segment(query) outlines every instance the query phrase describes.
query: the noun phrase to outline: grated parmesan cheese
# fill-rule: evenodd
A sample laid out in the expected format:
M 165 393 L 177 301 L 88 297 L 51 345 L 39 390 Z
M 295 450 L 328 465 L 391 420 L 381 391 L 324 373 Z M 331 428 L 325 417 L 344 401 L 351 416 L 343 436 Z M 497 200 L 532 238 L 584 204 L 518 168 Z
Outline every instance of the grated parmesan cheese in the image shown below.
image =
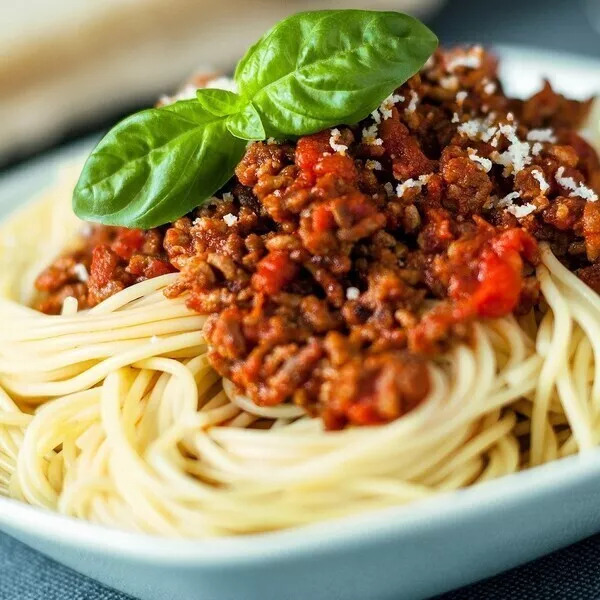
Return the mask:
M 453 75 L 445 77 L 442 77 L 439 82 L 441 87 L 445 89 L 451 90 L 455 90 L 458 86 L 459 82 L 457 77 Z
M 339 139 L 340 139 L 341 133 L 337 128 L 331 129 L 331 136 L 329 142 L 330 146 L 335 152 L 339 152 L 341 155 L 345 155 L 346 151 L 348 150 L 348 146 L 343 144 L 338 143 Z
M 417 93 L 413 90 L 410 90 L 410 96 L 411 98 L 409 103 L 405 110 L 406 113 L 411 113 L 415 112 L 417 105 L 419 101 L 419 97 Z
M 464 133 L 468 138 L 476 140 L 481 130 L 480 125 L 480 120 L 475 119 L 464 122 L 457 129 L 459 133 Z
M 87 282 L 89 279 L 89 274 L 85 265 L 81 263 L 76 263 L 73 268 L 73 272 L 80 282 Z
M 383 144 L 383 140 L 377 137 L 378 133 L 378 129 L 377 124 L 373 124 L 367 128 L 363 128 L 362 135 L 362 141 L 368 145 L 372 145 L 379 146 Z
M 535 142 L 532 147 L 532 153 L 534 156 L 538 156 L 543 148 L 542 144 L 539 142 Z
M 550 187 L 546 180 L 545 181 L 544 175 L 539 169 L 531 170 L 532 177 L 533 176 L 539 184 L 541 194 L 545 194 L 545 193 Z
M 556 143 L 557 139 L 551 127 L 546 129 L 533 129 L 528 132 L 527 136 L 527 140 L 537 142 L 543 142 Z
M 360 291 L 358 288 L 354 287 L 350 287 L 346 289 L 346 298 L 349 300 L 354 300 L 358 299 L 360 295 Z
M 497 208 L 506 208 L 512 205 L 514 200 L 520 198 L 520 194 L 517 192 L 511 192 L 504 197 L 498 200 L 496 204 Z
M 392 117 L 392 109 L 397 103 L 405 100 L 405 97 L 397 94 L 390 94 L 381 104 L 378 110 L 384 120 L 386 120 Z M 381 122 L 375 119 L 377 123 Z
M 165 105 L 169 105 L 181 100 L 195 99 L 196 95 L 197 88 L 195 85 L 187 84 L 176 93 L 172 96 L 164 95 L 159 98 L 159 104 Z
M 432 174 L 425 174 L 427 175 L 422 175 L 417 179 L 409 179 L 402 183 L 397 186 L 396 191 L 397 197 L 401 198 L 406 190 L 410 188 L 417 188 L 421 189 L 429 180 Z
M 459 105 L 462 105 L 467 97 L 468 95 L 469 94 L 465 91 L 459 91 L 456 95 L 456 100 Z
M 223 216 L 223 221 L 230 227 L 234 225 L 238 221 L 238 217 L 232 214 L 233 213 L 229 213 Z
M 229 202 L 233 201 L 233 194 L 230 192 L 225 192 L 222 197 L 223 201 Z
M 384 185 L 384 188 L 388 196 L 389 197 L 395 196 L 394 195 L 394 189 L 392 183 L 388 182 L 387 181 Z
M 378 109 L 375 109 L 371 114 L 372 117 L 376 124 L 380 124 L 381 122 L 381 115 Z
M 516 134 L 516 126 L 507 124 L 499 126 L 499 132 L 506 137 L 510 144 L 507 150 L 500 154 L 496 152 L 490 156 L 494 162 L 505 167 L 503 174 L 505 177 L 519 172 L 527 165 L 531 163 L 531 158 L 530 154 L 531 148 L 530 143 L 519 140 Z
M 496 91 L 497 87 L 495 83 L 493 82 L 489 82 L 484 85 L 483 90 L 486 95 L 492 95 Z
M 481 56 L 482 50 L 481 46 L 475 46 L 463 54 L 453 57 L 446 65 L 446 70 L 451 73 L 457 68 L 462 67 L 470 69 L 478 69 L 481 65 Z
M 457 131 L 472 140 L 481 140 L 488 143 L 492 137 L 498 133 L 498 128 L 490 124 L 495 117 L 492 113 L 484 120 L 478 118 L 472 119 L 463 123 L 458 127 Z M 493 141 L 491 145 L 495 145 Z
M 460 121 L 460 119 L 457 113 L 456 112 L 452 114 L 454 115 L 453 116 L 451 122 L 454 123 L 459 123 Z
M 517 205 L 512 205 L 506 208 L 506 211 L 512 214 L 519 219 L 524 217 L 530 214 L 536 210 L 536 206 L 530 203 L 528 203 L 521 206 Z
M 486 158 L 478 156 L 477 151 L 471 147 L 467 149 L 470 160 L 479 164 L 483 169 L 486 173 L 490 171 L 492 167 L 492 161 Z
M 556 181 L 564 188 L 570 191 L 569 196 L 572 197 L 581 197 L 587 201 L 594 202 L 598 200 L 597 194 L 590 188 L 583 184 L 579 184 L 571 177 L 565 177 L 564 174 L 565 169 L 562 165 L 556 172 L 555 177 Z
M 536 210 L 536 206 L 530 203 L 519 205 L 514 204 L 513 201 L 520 198 L 520 194 L 517 192 L 511 192 L 504 197 L 496 201 L 496 207 L 501 208 L 505 208 L 508 213 L 512 214 L 517 218 L 522 218 L 530 214 Z
M 382 170 L 382 166 L 380 162 L 375 160 L 370 160 L 370 159 L 366 161 L 365 165 L 367 169 L 380 171 Z
M 232 78 L 226 77 L 217 77 L 207 82 L 205 85 L 206 88 L 219 89 L 236 93 L 238 92 L 237 84 Z M 195 97 L 195 90 L 193 96 L 191 97 Z

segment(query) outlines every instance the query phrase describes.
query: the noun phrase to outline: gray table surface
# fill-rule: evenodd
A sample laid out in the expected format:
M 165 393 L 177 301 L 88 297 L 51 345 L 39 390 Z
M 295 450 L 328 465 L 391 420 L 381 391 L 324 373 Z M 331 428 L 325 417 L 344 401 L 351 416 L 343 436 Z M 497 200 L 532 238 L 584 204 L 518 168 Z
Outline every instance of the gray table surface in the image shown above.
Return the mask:
M 504 0 L 499 2 L 487 0 L 449 0 L 448 4 L 430 23 L 444 44 L 468 41 L 476 41 L 484 44 L 515 43 L 557 50 L 564 50 L 600 57 L 600 0 Z M 600 536 L 596 536 L 536 561 L 483 582 L 439 597 L 438 600 L 514 600 L 537 599 L 600 600 Z M 127 596 L 108 589 L 53 562 L 7 536 L 0 534 L 0 600 L 128 600 Z
M 477 584 L 440 596 L 435 600 L 600 600 L 600 536 L 595 536 L 548 556 Z M 48 559 L 9 537 L 0 535 L 0 600 L 133 600 L 127 596 L 106 588 Z M 285 594 L 280 599 L 285 600 Z

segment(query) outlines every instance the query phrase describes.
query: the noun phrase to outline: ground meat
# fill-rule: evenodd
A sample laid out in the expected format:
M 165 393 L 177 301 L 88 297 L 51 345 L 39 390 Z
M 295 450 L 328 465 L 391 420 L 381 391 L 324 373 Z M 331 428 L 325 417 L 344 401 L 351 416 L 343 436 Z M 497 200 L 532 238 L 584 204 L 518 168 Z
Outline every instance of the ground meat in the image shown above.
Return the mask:
M 78 300 L 79 309 L 89 308 L 132 284 L 170 272 L 175 272 L 176 268 L 170 263 L 163 247 L 163 232 L 159 229 L 146 231 L 116 227 L 92 226 L 87 235 L 81 238 L 79 247 L 70 253 L 59 257 L 36 278 L 35 287 L 41 293 L 36 303 L 36 308 L 50 314 L 60 313 L 65 297 L 72 296 Z
M 218 195 L 223 199 L 203 207 L 165 227 L 147 232 L 104 227 L 77 252 L 61 257 L 38 278 L 37 287 L 44 292 L 39 308 L 56 313 L 67 295 L 77 296 L 81 307 L 91 306 L 132 283 L 177 269 L 180 277 L 165 292 L 171 298 L 185 293 L 188 306 L 208 317 L 204 328 L 212 366 L 259 405 L 268 406 L 294 401 L 312 415 L 320 415 L 329 429 L 389 422 L 415 408 L 429 394 L 428 360 L 460 340 L 469 342 L 474 321 L 528 312 L 540 302 L 535 270 L 539 260 L 537 241 L 547 241 L 559 258 L 593 288 L 600 291 L 600 205 L 592 198 L 600 183 L 600 164 L 594 150 L 573 131 L 583 120 L 590 104 L 566 100 L 547 85 L 527 102 L 506 98 L 496 76 L 497 60 L 478 47 L 437 52 L 424 70 L 398 89 L 392 100 L 355 127 L 341 126 L 285 143 L 259 142 L 250 144 L 232 179 Z M 77 280 L 78 262 L 86 266 L 89 282 Z

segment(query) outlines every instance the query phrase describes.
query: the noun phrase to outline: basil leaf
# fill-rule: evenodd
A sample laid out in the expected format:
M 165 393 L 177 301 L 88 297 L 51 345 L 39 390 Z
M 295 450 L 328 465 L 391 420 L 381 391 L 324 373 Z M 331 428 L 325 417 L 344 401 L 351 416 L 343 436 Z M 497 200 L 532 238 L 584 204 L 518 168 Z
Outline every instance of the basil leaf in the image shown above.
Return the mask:
M 264 140 L 266 136 L 265 130 L 260 117 L 256 109 L 252 103 L 248 103 L 243 110 L 236 114 L 228 117 L 227 122 L 227 127 L 231 134 L 239 138 L 246 140 Z
M 99 143 L 88 159 L 74 191 L 73 200 L 74 211 L 80 218 L 105 224 L 148 229 L 175 220 L 201 204 L 228 181 L 245 150 L 245 142 L 233 136 L 227 131 L 225 118 L 210 114 L 195 100 L 186 100 L 161 108 L 145 110 L 127 118 L 114 127 Z
M 241 95 L 251 100 L 257 108 L 268 135 L 303 135 L 341 124 L 353 124 L 365 117 L 400 85 L 419 70 L 437 46 L 437 38 L 427 27 L 414 18 L 400 13 L 351 10 L 326 10 L 296 14 L 277 24 L 252 47 L 238 65 L 234 77 Z
M 197 100 L 203 108 L 212 114 L 220 117 L 234 114 L 239 112 L 244 106 L 244 101 L 240 96 L 232 92 L 226 90 L 209 88 L 203 88 L 196 91 Z

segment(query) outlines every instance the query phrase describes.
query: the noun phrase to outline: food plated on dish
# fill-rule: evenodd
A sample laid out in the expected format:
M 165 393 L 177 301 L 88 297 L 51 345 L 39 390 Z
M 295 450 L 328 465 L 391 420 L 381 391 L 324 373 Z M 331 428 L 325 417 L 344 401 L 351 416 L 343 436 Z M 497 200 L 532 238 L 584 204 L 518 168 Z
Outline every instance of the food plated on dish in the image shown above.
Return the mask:
M 399 13 L 328 11 L 292 16 L 265 35 L 238 64 L 231 89 L 201 88 L 190 97 L 136 114 L 117 125 L 91 153 L 75 188 L 73 208 L 86 224 L 69 215 L 61 193 L 10 218 L 3 232 L 19 242 L 18 272 L 4 272 L 0 353 L 2 486 L 5 495 L 97 523 L 166 536 L 211 537 L 274 531 L 411 503 L 592 449 L 598 442 L 597 399 L 600 381 L 596 374 L 600 237 L 598 155 L 583 135 L 593 102 L 567 99 L 547 85 L 526 101 L 506 96 L 497 75 L 497 58 L 479 46 L 436 51 L 436 39 L 423 25 Z M 26 223 L 37 216 L 48 218 L 48 240 L 26 240 Z

